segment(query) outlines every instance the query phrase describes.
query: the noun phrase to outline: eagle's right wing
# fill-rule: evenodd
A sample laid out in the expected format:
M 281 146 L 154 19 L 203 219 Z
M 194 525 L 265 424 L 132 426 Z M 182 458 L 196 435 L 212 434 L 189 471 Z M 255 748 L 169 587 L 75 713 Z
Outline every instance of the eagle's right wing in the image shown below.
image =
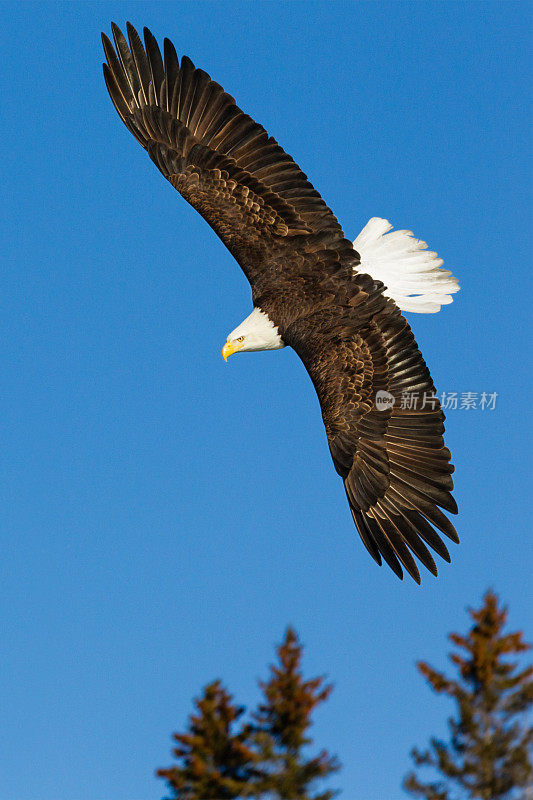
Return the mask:
M 450 492 L 453 487 L 449 450 L 443 445 L 444 419 L 430 374 L 407 322 L 393 302 L 382 297 L 382 289 L 365 275 L 356 279 L 366 291 L 366 321 L 349 308 L 332 307 L 330 311 L 320 311 L 313 318 L 301 319 L 290 331 L 290 343 L 304 362 L 318 394 L 330 449 L 335 467 L 343 481 L 351 511 L 360 536 L 372 557 L 381 565 L 382 557 L 401 579 L 403 565 L 416 582 L 421 581 L 413 553 L 435 576 L 438 570 L 426 544 L 446 560 L 450 560 L 448 551 L 435 527 L 455 542 L 459 542 L 455 529 L 440 509 L 457 514 L 457 506 Z M 384 404 L 379 406 L 380 393 Z
M 102 35 L 107 62 L 103 68 L 109 93 L 121 118 L 163 174 L 209 223 L 235 257 L 251 282 L 280 242 L 299 234 L 319 235 L 325 246 L 346 245 L 342 229 L 332 212 L 292 159 L 263 128 L 240 110 L 231 96 L 186 57 L 179 62 L 173 45 L 166 38 L 164 44 L 164 62 L 154 36 L 144 29 L 144 47 L 135 29 L 128 23 L 128 43 L 116 25 L 112 25 L 115 48 L 106 36 Z

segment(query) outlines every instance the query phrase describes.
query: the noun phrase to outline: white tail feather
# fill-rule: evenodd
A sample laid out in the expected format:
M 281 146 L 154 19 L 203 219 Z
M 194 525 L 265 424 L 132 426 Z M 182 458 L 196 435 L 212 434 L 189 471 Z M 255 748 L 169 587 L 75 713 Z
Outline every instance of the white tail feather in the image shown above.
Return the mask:
M 370 219 L 353 243 L 354 248 L 360 254 L 361 263 L 356 272 L 363 272 L 380 281 L 387 287 L 384 294 L 394 300 L 401 310 L 420 313 L 437 313 L 442 306 L 452 302 L 451 294 L 457 292 L 460 288 L 456 278 L 450 272 L 441 268 L 443 262 L 435 252 L 428 251 L 426 243 L 413 237 L 412 231 L 401 230 L 388 233 L 393 227 L 387 220 L 375 217 Z

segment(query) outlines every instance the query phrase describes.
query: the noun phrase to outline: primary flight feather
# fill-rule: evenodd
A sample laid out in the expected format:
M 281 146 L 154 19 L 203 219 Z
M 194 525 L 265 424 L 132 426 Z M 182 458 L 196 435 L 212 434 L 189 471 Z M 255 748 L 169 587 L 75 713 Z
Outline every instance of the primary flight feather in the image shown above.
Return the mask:
M 408 231 L 389 232 L 392 226 L 384 219 L 372 218 L 352 245 L 334 215 L 297 165 L 265 130 L 237 107 L 234 99 L 184 55 L 180 62 L 170 41 L 165 38 L 163 57 L 151 32 L 144 28 L 144 47 L 136 30 L 127 23 L 128 42 L 115 24 L 111 24 L 115 45 L 102 33 L 107 62 L 103 68 L 108 91 L 119 115 L 165 177 L 208 222 L 241 266 L 252 287 L 253 312 L 229 335 L 223 349 L 224 359 L 236 352 L 292 347 L 306 366 L 318 396 L 334 466 L 343 481 L 350 509 L 363 543 L 378 565 L 384 559 L 401 579 L 403 567 L 420 583 L 415 556 L 436 576 L 437 570 L 430 548 L 449 562 L 449 553 L 436 529 L 458 543 L 456 531 L 441 509 L 456 514 L 449 451 L 443 444 L 444 417 L 427 367 L 401 310 L 431 313 L 450 301 L 458 286 L 451 273 L 441 269 L 442 261 Z M 428 399 L 423 408 L 413 408 L 403 398 L 413 394 Z

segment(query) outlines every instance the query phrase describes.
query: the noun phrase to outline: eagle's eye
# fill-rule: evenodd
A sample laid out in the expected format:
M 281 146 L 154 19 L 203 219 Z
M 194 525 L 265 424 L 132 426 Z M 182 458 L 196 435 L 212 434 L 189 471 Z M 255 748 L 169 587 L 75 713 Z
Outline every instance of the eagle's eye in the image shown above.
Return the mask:
M 244 341 L 245 337 L 244 335 L 239 337 L 235 340 L 238 342 L 240 342 Z

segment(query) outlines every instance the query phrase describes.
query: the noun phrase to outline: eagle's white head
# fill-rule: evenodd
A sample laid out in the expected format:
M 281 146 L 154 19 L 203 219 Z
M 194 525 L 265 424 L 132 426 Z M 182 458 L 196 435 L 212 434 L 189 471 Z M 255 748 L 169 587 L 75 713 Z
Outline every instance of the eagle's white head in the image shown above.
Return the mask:
M 251 314 L 236 328 L 228 335 L 227 340 L 222 350 L 224 360 L 234 353 L 278 349 L 283 348 L 285 344 L 278 333 L 278 329 L 265 312 L 258 308 L 254 308 Z

